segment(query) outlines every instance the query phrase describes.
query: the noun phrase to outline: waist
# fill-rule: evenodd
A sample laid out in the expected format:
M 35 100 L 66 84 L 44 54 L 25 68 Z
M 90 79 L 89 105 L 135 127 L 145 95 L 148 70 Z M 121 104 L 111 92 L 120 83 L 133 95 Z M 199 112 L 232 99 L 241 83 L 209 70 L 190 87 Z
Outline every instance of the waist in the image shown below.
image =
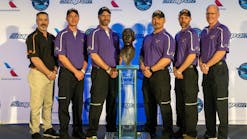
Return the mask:
M 192 64 L 187 67 L 188 68 L 192 69 L 193 68 L 197 68 L 195 67 L 197 66 Z M 179 66 L 175 68 L 177 68 L 177 69 L 181 67 Z

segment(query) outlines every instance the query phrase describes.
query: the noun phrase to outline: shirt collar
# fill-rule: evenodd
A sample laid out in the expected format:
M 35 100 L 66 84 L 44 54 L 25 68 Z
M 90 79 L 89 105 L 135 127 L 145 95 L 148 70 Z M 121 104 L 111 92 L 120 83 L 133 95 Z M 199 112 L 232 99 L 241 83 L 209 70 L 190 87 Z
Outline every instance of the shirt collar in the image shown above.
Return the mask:
M 210 29 L 213 30 L 220 26 L 220 22 L 219 21 Z M 209 30 L 209 26 L 207 26 L 207 30 Z
M 98 24 L 97 29 L 100 29 L 102 31 L 106 31 L 99 25 Z M 112 31 L 109 27 L 109 31 L 111 34 Z
M 159 35 L 165 33 L 166 31 L 164 28 L 163 30 L 159 32 L 154 34 L 154 33 L 153 31 L 152 35 Z
M 37 28 L 36 27 L 36 31 L 39 35 L 44 36 L 42 32 Z M 51 36 L 50 35 L 49 31 L 48 33 L 47 31 L 47 37 Z
M 186 32 L 191 29 L 191 26 L 188 27 L 184 30 L 179 31 L 182 33 Z

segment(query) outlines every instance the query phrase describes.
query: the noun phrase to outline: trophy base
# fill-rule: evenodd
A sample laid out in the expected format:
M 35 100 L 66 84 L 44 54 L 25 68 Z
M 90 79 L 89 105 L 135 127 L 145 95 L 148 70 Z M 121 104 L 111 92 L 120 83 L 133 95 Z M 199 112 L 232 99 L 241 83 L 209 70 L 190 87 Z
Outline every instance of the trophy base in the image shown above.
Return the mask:
M 104 139 L 119 139 L 118 134 L 117 132 L 106 132 Z M 137 138 L 136 139 L 147 139 L 151 139 L 150 134 L 147 132 L 137 132 Z M 120 139 L 135 139 L 134 137 L 135 136 L 131 136 L 127 134 L 125 134 L 121 136 Z

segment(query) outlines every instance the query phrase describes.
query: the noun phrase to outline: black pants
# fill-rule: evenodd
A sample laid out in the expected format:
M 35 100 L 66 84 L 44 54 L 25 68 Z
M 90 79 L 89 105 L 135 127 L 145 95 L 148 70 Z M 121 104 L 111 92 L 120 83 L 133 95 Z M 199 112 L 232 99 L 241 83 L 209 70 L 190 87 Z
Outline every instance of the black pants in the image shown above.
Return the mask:
M 220 122 L 218 129 L 218 139 L 227 139 L 228 133 L 228 86 L 229 80 L 228 69 L 227 65 L 224 61 L 220 61 L 209 69 L 209 71 L 207 75 L 203 74 L 203 82 L 202 82 L 204 98 L 205 105 L 204 106 L 205 113 L 206 127 L 206 135 L 210 137 L 216 137 L 216 112 L 218 113 L 218 117 Z
M 177 121 L 177 125 L 183 133 L 193 137 L 197 137 L 196 125 L 197 127 L 198 117 L 197 104 L 198 90 L 199 92 L 198 85 L 198 72 L 196 67 L 191 65 L 191 66 L 186 69 L 183 73 L 183 79 L 175 79 L 175 85 L 176 101 Z
M 114 79 L 109 76 L 106 72 L 106 71 L 100 68 L 93 67 L 91 75 L 92 83 L 91 92 L 90 90 L 91 96 L 91 100 L 89 114 L 89 127 L 87 131 L 87 137 L 96 136 L 97 134 L 98 127 L 99 123 L 99 119 L 101 115 L 104 101 L 106 100 L 106 123 L 107 121 L 106 130 L 108 132 L 116 132 L 116 111 L 117 113 L 116 107 L 117 87 L 117 78 Z
M 144 99 L 144 106 L 146 114 L 146 127 L 149 131 L 150 132 L 154 132 L 156 131 L 157 121 L 157 104 L 159 104 L 162 116 L 164 132 L 169 134 L 170 136 L 173 132 L 172 127 L 173 126 L 172 121 L 172 111 L 170 103 L 171 99 L 170 98 L 170 88 L 171 90 L 170 81 L 170 75 L 168 69 L 166 68 L 165 70 L 161 70 L 153 73 L 153 75 L 149 78 L 144 78 L 142 87 Z
M 72 102 L 73 122 L 73 130 L 76 132 L 81 132 L 82 130 L 82 112 L 83 100 L 84 80 L 78 81 L 72 72 L 71 72 L 65 68 L 61 67 L 58 80 L 59 94 L 58 92 L 59 98 L 59 115 L 60 129 L 60 133 L 62 134 L 66 134 L 68 131 L 68 127 L 70 119 L 70 118 L 68 110 L 70 102 L 71 100 Z

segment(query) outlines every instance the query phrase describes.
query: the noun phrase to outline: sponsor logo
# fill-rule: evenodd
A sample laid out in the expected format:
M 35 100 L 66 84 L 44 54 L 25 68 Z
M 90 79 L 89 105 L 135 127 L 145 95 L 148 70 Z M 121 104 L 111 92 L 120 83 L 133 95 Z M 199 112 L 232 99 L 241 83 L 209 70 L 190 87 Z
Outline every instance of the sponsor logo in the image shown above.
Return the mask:
M 226 10 L 226 7 L 225 9 L 221 1 L 222 0 L 215 0 L 215 4 L 217 5 L 220 10 Z
M 9 39 L 19 39 L 26 40 L 26 39 L 28 36 L 28 34 L 12 33 L 9 37 Z
M 6 70 L 7 69 L 8 70 L 10 77 L 1 77 L 1 80 L 21 80 L 21 79 L 15 71 L 14 68 L 13 68 L 6 62 L 3 63 L 3 64 Z
M 86 35 L 88 35 L 95 29 L 93 28 L 88 28 L 85 32 Z
M 87 111 L 85 112 L 89 112 L 90 106 L 91 98 L 87 98 L 84 102 L 84 109 Z
M 163 0 L 163 3 L 167 3 L 172 4 L 173 3 L 177 4 L 188 3 L 196 3 L 196 0 Z
M 241 79 L 242 77 L 243 80 L 247 80 L 247 63 L 243 63 L 243 65 L 242 63 L 238 69 L 237 67 L 238 73 Z
M 119 5 L 116 0 L 111 0 L 111 7 L 112 5 L 111 11 L 122 11 L 122 9 L 120 9 Z
M 200 30 L 202 29 L 197 28 L 193 28 L 196 32 L 198 36 L 199 38 L 200 36 L 202 31 Z
M 30 103 L 28 102 L 14 101 L 13 101 L 10 106 L 13 107 L 18 107 L 29 108 L 30 107 Z
M 247 0 L 239 0 L 239 3 L 240 7 L 246 10 L 247 10 Z
M 42 11 L 47 9 L 49 5 L 49 0 L 32 0 L 32 5 L 34 8 L 35 9 L 39 11 Z
M 236 38 L 247 38 L 247 33 L 232 33 L 231 35 L 231 39 Z
M 142 11 L 148 10 L 152 5 L 152 0 L 134 0 L 134 5 L 135 3 L 136 8 Z
M 247 103 L 239 102 L 237 103 L 229 103 L 228 106 L 229 110 L 231 108 L 246 108 L 247 107 Z
M 200 113 L 203 109 L 203 105 L 204 107 L 203 102 L 199 97 L 197 100 L 198 105 L 197 103 L 198 107 L 197 105 L 198 109 L 198 113 Z
M 75 5 L 80 4 L 92 4 L 92 0 L 60 0 L 60 4 L 71 4 Z
M 8 3 L 6 1 L 6 5 L 1 5 L 2 8 L 0 8 L 0 11 L 20 11 L 17 6 L 14 0 L 9 0 Z

